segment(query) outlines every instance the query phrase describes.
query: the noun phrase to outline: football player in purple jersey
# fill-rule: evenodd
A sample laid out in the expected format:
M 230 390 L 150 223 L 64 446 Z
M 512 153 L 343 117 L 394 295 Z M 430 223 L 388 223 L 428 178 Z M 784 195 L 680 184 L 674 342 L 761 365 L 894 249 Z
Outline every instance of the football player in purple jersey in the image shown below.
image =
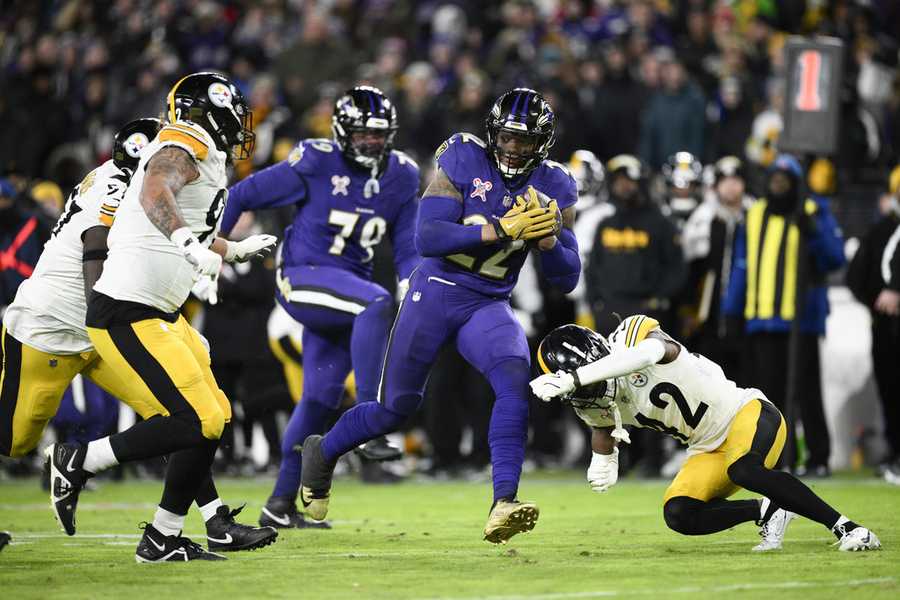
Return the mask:
M 571 230 L 575 215 L 576 184 L 565 167 L 546 158 L 554 139 L 556 118 L 549 104 L 534 90 L 519 87 L 499 97 L 486 120 L 487 142 L 467 133 L 457 133 L 439 147 L 436 154 L 438 170 L 420 202 L 416 231 L 416 246 L 424 258 L 411 277 L 409 287 L 389 336 L 376 403 L 360 404 L 344 414 L 327 436 L 310 435 L 304 443 L 301 499 L 310 517 L 323 520 L 327 512 L 333 468 L 338 457 L 365 441 L 394 430 L 420 406 L 428 372 L 444 344 L 455 343 L 462 356 L 484 375 L 496 393 L 489 433 L 492 466 L 494 501 L 484 535 L 486 540 L 501 544 L 517 533 L 532 530 L 538 517 L 537 505 L 516 499 L 527 435 L 530 359 L 525 333 L 510 309 L 509 296 L 530 249 L 537 249 L 544 277 L 566 293 L 577 284 L 581 268 L 576 240 Z
M 413 242 L 419 185 L 419 168 L 411 158 L 392 148 L 398 126 L 395 106 L 379 89 L 358 85 L 337 99 L 333 119 L 333 139 L 307 139 L 300 142 L 286 160 L 254 174 L 231 187 L 221 230 L 229 233 L 242 211 L 296 205 L 298 209 L 293 224 L 286 229 L 277 270 L 277 300 L 303 327 L 302 343 L 304 371 L 302 399 L 296 407 L 282 438 L 283 457 L 276 485 L 259 521 L 273 527 L 303 527 L 312 525 L 296 509 L 296 498 L 300 482 L 300 459 L 296 449 L 308 435 L 322 433 L 337 413 L 348 373 L 354 369 L 358 403 L 375 400 L 383 353 L 395 307 L 390 293 L 372 280 L 372 262 L 375 248 L 387 234 L 391 239 L 401 289 L 420 259 Z

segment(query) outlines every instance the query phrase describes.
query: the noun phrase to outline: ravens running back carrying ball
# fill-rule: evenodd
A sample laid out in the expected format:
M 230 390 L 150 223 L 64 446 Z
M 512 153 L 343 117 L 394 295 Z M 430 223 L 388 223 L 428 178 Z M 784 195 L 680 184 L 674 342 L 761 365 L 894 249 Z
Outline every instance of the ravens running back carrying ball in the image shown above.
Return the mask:
M 301 499 L 312 518 L 322 519 L 327 513 L 335 460 L 359 444 L 399 428 L 420 406 L 430 369 L 444 345 L 455 344 L 462 356 L 489 380 L 496 397 L 489 428 L 494 501 L 483 535 L 491 543 L 504 543 L 514 535 L 533 529 L 539 513 L 536 504 L 516 499 L 527 437 L 530 355 L 524 331 L 513 314 L 508 300 L 531 245 L 537 245 L 544 277 L 566 293 L 575 287 L 581 269 L 573 225 L 576 184 L 564 166 L 545 159 L 554 140 L 555 116 L 549 104 L 533 89 L 517 88 L 499 97 L 486 119 L 487 141 L 466 133 L 455 134 L 437 150 L 437 171 L 419 205 L 415 242 L 423 260 L 410 277 L 409 288 L 390 333 L 380 379 L 377 402 L 365 402 L 344 413 L 326 436 L 309 436 L 303 445 Z M 541 202 L 539 190 L 553 200 Z
M 762 541 L 754 551 L 780 550 L 788 522 L 798 514 L 825 525 L 836 537 L 841 552 L 880 549 L 877 535 L 843 516 L 790 473 L 772 470 L 784 446 L 787 429 L 782 415 L 760 390 L 740 388 L 726 378 L 720 366 L 700 355 L 691 352 L 660 329 L 657 320 L 638 314 L 625 319 L 608 339 L 592 330 L 574 325 L 560 326 L 545 337 L 538 348 L 538 361 L 544 373 L 529 384 L 536 395 L 546 402 L 556 398 L 573 406 L 580 418 L 592 427 L 593 458 L 586 475 L 594 492 L 606 492 L 618 478 L 618 443 L 630 441 L 624 424 L 661 430 L 686 444 L 689 457 L 665 493 L 663 514 L 668 528 L 685 535 L 713 534 L 747 521 L 761 526 Z M 725 500 L 742 488 L 761 494 L 761 499 Z

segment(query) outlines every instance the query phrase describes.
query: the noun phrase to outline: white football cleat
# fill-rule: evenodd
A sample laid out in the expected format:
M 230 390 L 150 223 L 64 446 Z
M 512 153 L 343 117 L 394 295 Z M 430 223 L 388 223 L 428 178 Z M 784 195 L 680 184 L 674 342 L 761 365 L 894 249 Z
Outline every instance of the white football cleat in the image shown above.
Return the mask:
M 833 545 L 839 545 L 839 551 L 863 551 L 881 549 L 880 541 L 876 535 L 865 527 L 859 526 L 843 534 L 840 540 Z
M 778 508 L 772 515 L 767 522 L 762 525 L 759 533 L 763 538 L 761 542 L 752 549 L 756 552 L 761 552 L 781 549 L 783 541 L 789 522 L 796 517 L 795 513 Z

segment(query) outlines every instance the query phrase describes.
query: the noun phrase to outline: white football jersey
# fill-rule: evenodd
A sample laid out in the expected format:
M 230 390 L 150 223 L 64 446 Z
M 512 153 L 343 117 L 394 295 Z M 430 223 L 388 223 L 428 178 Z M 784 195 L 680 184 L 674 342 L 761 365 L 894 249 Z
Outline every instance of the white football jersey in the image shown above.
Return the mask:
M 616 379 L 616 404 L 621 412 L 623 423 L 659 430 L 672 436 L 688 446 L 688 454 L 696 454 L 715 450 L 726 438 L 733 419 L 741 408 L 754 399 L 767 400 L 761 390 L 741 388 L 727 378 L 719 365 L 698 354 L 692 353 L 683 347 L 673 362 L 662 364 L 658 363 Z M 654 330 L 661 331 L 657 320 L 641 315 L 626 318 L 609 338 L 612 353 L 634 346 Z M 613 426 L 611 411 L 607 409 L 577 410 L 580 417 L 592 426 L 603 427 Z
M 94 289 L 114 299 L 139 303 L 167 313 L 176 312 L 187 298 L 195 281 L 195 270 L 182 253 L 148 218 L 139 200 L 147 163 L 160 150 L 171 145 L 186 150 L 194 159 L 200 174 L 198 178 L 184 186 L 176 196 L 177 205 L 187 225 L 202 244 L 208 248 L 217 236 L 227 196 L 226 153 L 218 150 L 207 132 L 192 122 L 179 121 L 165 125 L 153 141 L 141 151 L 141 159 L 119 209 L 109 235 L 109 252 L 102 275 Z
M 75 354 L 92 350 L 92 346 L 85 329 L 86 300 L 84 290 L 82 233 L 95 226 L 110 226 L 126 190 L 131 174 L 127 169 L 121 169 L 109 160 L 88 174 L 71 193 L 34 270 L 32 276 L 21 284 L 14 300 L 5 313 L 3 321 L 8 331 L 19 341 L 44 352 L 54 354 Z

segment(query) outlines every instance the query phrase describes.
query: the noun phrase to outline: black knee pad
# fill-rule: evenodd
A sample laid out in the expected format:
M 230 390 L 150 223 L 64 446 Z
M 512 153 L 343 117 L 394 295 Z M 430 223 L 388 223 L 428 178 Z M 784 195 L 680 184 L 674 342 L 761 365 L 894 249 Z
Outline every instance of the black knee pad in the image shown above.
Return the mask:
M 762 457 L 757 453 L 751 451 L 734 462 L 728 469 L 727 473 L 732 482 L 739 486 L 749 489 L 753 488 L 754 482 L 759 478 L 760 472 L 766 470 Z
M 677 496 L 669 500 L 664 506 L 663 515 L 667 526 L 675 532 L 685 535 L 694 535 L 696 528 L 695 524 L 698 506 L 704 504 L 702 501 L 684 496 Z

